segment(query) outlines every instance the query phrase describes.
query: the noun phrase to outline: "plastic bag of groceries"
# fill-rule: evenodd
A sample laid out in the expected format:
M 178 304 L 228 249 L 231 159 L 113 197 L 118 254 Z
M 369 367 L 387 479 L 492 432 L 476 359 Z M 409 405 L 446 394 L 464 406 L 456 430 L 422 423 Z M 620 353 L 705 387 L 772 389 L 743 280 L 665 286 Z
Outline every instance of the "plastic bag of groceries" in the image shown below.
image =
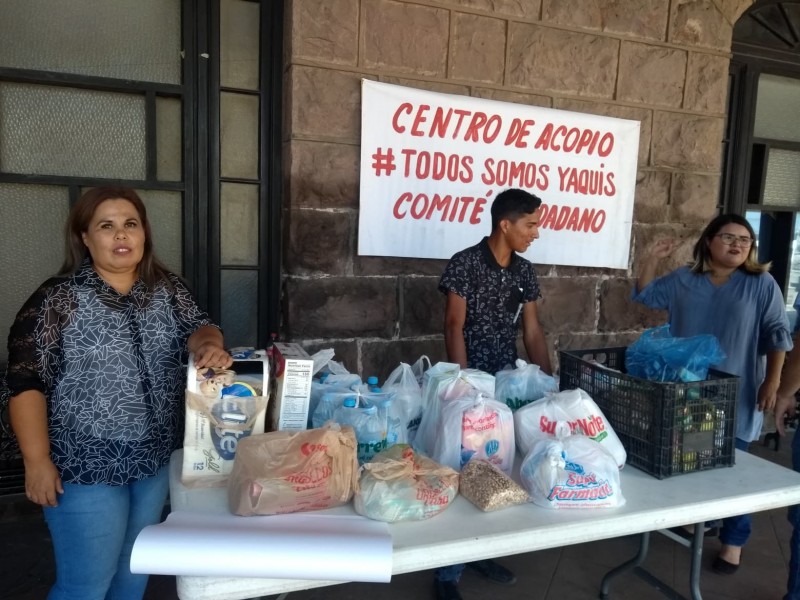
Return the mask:
M 456 471 L 413 451 L 410 446 L 403 444 L 394 446 L 380 453 L 362 467 L 354 500 L 354 507 L 357 513 L 375 520 L 391 522 L 429 519 L 446 509 L 457 495 L 459 476 Z
M 425 372 L 431 368 L 432 364 L 430 358 L 426 355 L 421 355 L 415 363 L 411 366 L 411 370 L 420 388 L 422 387 Z
M 244 516 L 277 514 L 325 509 L 347 503 L 352 497 L 357 485 L 358 467 L 356 456 L 356 440 L 352 428 L 330 424 L 322 428 L 299 431 L 278 431 L 251 436 L 240 444 L 228 483 L 228 499 L 231 512 Z
M 638 339 L 625 350 L 625 365 L 628 374 L 637 377 L 654 381 L 683 382 L 701 381 L 706 379 L 709 367 L 723 362 L 726 357 L 718 339 L 710 334 L 702 334 L 685 338 L 671 336 L 669 324 L 645 330 Z
M 414 448 L 428 456 L 432 456 L 434 445 L 439 434 L 442 408 L 448 401 L 469 396 L 475 397 L 479 392 L 494 398 L 494 376 L 476 369 L 461 369 L 458 364 L 441 362 L 433 366 L 425 372 L 422 389 L 423 409 L 422 418 L 414 442 Z
M 536 505 L 554 509 L 612 508 L 624 505 L 625 501 L 621 491 L 619 470 L 613 456 L 599 443 L 583 435 L 570 435 L 557 439 L 542 439 L 535 442 L 530 452 L 523 461 L 520 470 L 520 480 Z
M 204 368 L 196 369 L 191 355 L 187 371 L 187 388 L 185 392 L 185 419 L 181 481 L 187 488 L 224 487 L 232 468 L 239 443 L 249 435 L 264 433 L 266 411 L 269 398 L 268 381 L 268 364 L 266 359 L 251 361 L 252 365 L 260 366 L 262 373 L 260 377 L 239 375 L 233 370 Z
M 356 374 L 345 373 L 343 374 L 333 374 L 325 372 L 321 374 L 319 378 L 312 380 L 309 401 L 308 422 L 307 424 L 308 428 L 318 427 L 328 419 L 321 420 L 316 426 L 314 423 L 314 414 L 317 409 L 324 394 L 328 392 L 346 392 L 354 389 L 362 384 L 360 376 Z
M 549 395 L 518 410 L 514 414 L 516 441 L 521 453 L 527 456 L 536 441 L 556 437 L 570 433 L 582 434 L 602 444 L 614 458 L 619 469 L 624 466 L 627 456 L 624 447 L 599 407 L 583 389 L 574 389 Z
M 390 446 L 394 444 L 412 444 L 416 435 L 422 416 L 422 401 L 421 388 L 410 365 L 401 362 L 399 366 L 393 370 L 382 386 L 382 392 L 394 392 L 394 398 L 389 409 L 387 428 L 387 442 Z
M 543 397 L 548 393 L 558 392 L 558 383 L 554 377 L 543 372 L 538 365 L 526 363 L 523 359 L 517 359 L 515 369 L 506 369 L 495 373 L 495 399 L 505 403 L 514 411 Z
M 511 474 L 516 451 L 514 436 L 514 422 L 511 410 L 504 404 L 478 392 L 477 396 L 467 396 L 447 402 L 442 409 L 441 429 L 435 443 L 432 458 L 438 462 L 459 471 L 472 459 L 482 459 L 488 461 L 507 474 Z

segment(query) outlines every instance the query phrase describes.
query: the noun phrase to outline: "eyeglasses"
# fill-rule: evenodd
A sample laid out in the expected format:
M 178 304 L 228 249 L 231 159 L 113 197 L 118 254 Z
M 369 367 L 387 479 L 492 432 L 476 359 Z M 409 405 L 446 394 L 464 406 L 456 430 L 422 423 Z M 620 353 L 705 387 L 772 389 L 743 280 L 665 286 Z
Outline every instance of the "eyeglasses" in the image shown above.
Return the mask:
M 732 245 L 734 242 L 738 242 L 739 245 L 743 247 L 749 247 L 753 243 L 753 239 L 748 236 L 738 236 L 731 234 L 726 233 L 717 234 L 715 237 L 719 237 L 724 245 Z

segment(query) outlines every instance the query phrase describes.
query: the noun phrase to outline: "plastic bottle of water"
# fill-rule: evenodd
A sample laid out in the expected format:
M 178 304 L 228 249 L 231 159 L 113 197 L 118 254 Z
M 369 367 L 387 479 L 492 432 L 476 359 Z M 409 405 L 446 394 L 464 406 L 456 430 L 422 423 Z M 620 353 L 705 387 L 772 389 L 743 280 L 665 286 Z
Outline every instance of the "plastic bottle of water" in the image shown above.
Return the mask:
M 406 443 L 401 429 L 402 427 L 400 418 L 395 417 L 392 412 L 392 406 L 395 399 L 395 394 L 389 393 L 383 394 L 381 388 L 376 388 L 374 393 L 379 394 L 376 399 L 376 405 L 378 410 L 378 414 L 385 424 L 385 435 L 387 448 L 399 443 Z
M 335 409 L 333 415 L 333 420 L 342 426 L 349 426 L 353 428 L 358 438 L 359 424 L 363 413 L 357 407 L 357 401 L 355 397 L 346 397 L 341 406 Z
M 375 376 L 370 376 L 367 380 L 367 385 L 370 392 L 380 392 L 380 388 L 378 386 L 378 378 Z
M 357 449 L 357 453 L 360 464 L 370 461 L 375 455 L 387 447 L 386 434 L 386 426 L 385 421 L 378 413 L 378 408 L 373 405 L 366 408 L 361 409 L 363 416 L 356 427 Z

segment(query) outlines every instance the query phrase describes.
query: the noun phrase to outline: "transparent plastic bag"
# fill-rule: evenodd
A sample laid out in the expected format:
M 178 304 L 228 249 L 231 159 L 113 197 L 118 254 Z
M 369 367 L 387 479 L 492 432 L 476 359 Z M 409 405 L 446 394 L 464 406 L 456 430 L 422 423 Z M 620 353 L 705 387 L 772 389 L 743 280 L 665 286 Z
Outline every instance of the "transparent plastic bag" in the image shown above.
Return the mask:
M 391 436 L 390 443 L 403 444 L 413 444 L 422 416 L 422 391 L 411 366 L 406 363 L 401 363 L 389 376 L 382 387 L 383 392 L 394 392 L 394 398 L 389 410 L 389 419 L 387 436 Z
M 429 519 L 446 509 L 457 495 L 459 476 L 456 471 L 415 452 L 407 445 L 396 445 L 377 455 L 361 469 L 358 488 L 354 498 L 354 507 L 357 513 L 379 521 L 391 522 Z
M 501 370 L 495 374 L 495 399 L 506 404 L 513 411 L 542 398 L 548 393 L 558 392 L 558 383 L 554 377 L 543 372 L 538 365 L 527 363 L 519 358 L 516 362 L 516 369 Z

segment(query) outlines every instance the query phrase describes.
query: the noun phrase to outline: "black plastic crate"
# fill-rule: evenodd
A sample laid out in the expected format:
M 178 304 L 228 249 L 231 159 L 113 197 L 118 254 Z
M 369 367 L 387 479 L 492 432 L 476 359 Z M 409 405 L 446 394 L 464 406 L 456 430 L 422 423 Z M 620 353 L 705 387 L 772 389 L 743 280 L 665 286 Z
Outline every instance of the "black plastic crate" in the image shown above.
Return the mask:
M 580 388 L 587 392 L 598 405 L 626 448 L 627 463 L 661 479 L 675 475 L 734 465 L 735 412 L 739 377 L 711 369 L 707 380 L 688 383 L 654 382 L 625 374 L 625 347 L 560 351 L 560 390 Z

